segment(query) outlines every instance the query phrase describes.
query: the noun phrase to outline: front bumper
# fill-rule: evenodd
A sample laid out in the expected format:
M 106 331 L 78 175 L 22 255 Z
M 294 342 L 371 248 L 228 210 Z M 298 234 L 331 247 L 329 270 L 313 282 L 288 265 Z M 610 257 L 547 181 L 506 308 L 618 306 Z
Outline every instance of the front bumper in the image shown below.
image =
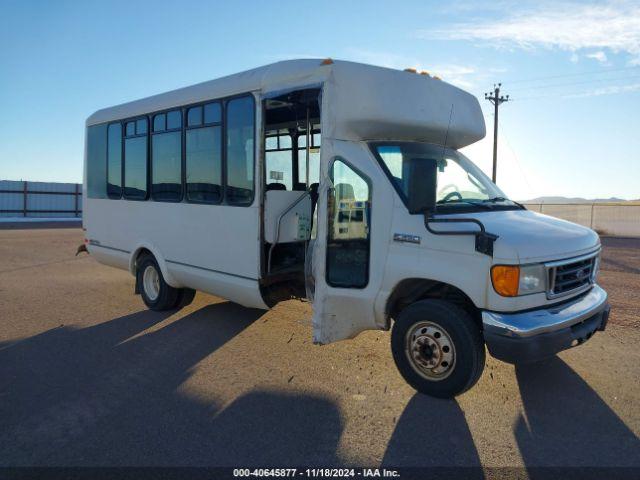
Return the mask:
M 502 313 L 487 311 L 482 312 L 485 342 L 492 356 L 508 363 L 525 363 L 534 362 L 552 356 L 565 349 L 584 343 L 598 330 L 604 330 L 608 320 L 610 308 L 605 291 L 596 284 L 590 291 L 574 300 L 556 306 L 519 313 Z

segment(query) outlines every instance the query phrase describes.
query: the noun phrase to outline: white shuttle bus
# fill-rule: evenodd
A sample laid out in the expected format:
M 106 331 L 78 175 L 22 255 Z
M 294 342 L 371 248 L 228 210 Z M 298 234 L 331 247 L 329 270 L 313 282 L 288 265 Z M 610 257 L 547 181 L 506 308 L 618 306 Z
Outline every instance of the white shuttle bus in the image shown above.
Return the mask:
M 438 397 L 452 397 L 474 386 L 485 365 L 485 345 L 494 357 L 512 363 L 535 361 L 584 342 L 606 326 L 609 310 L 606 293 L 596 283 L 601 248 L 598 235 L 590 229 L 533 212 L 510 200 L 459 149 L 485 137 L 485 126 L 478 100 L 471 95 L 430 75 L 347 62 L 310 59 L 286 61 L 98 111 L 87 119 L 83 219 L 88 251 L 98 262 L 128 270 L 136 277 L 135 290 L 151 310 L 177 309 L 189 303 L 198 289 L 249 307 L 267 309 L 284 299 L 305 298 L 313 303 L 313 340 L 321 345 L 353 337 L 367 329 L 391 330 L 392 355 L 401 374 L 418 391 Z

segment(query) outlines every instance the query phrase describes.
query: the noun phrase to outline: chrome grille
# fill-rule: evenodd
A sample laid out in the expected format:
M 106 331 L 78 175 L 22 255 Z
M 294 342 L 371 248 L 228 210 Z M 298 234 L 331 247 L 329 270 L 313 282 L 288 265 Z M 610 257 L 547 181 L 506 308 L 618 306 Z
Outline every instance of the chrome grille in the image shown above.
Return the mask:
M 549 289 L 546 295 L 550 298 L 558 297 L 585 290 L 593 284 L 594 280 L 594 268 L 597 256 L 597 252 L 588 256 L 571 259 L 561 262 L 554 262 L 547 265 L 549 276 Z

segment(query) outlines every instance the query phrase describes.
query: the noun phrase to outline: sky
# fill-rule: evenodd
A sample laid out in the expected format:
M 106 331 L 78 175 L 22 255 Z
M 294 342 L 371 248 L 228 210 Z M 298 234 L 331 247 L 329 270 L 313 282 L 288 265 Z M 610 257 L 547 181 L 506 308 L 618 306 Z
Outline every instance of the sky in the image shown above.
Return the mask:
M 492 159 L 493 107 L 483 96 L 499 81 L 510 100 L 499 108 L 498 184 L 511 198 L 524 200 L 540 196 L 640 199 L 640 1 L 608 0 L 593 2 L 539 1 L 444 2 L 434 1 L 242 1 L 59 1 L 0 0 L 0 179 L 81 182 L 85 119 L 95 110 L 285 59 L 330 57 L 402 69 L 412 67 L 429 72 L 478 96 L 487 122 L 487 138 L 462 150 L 490 176 Z

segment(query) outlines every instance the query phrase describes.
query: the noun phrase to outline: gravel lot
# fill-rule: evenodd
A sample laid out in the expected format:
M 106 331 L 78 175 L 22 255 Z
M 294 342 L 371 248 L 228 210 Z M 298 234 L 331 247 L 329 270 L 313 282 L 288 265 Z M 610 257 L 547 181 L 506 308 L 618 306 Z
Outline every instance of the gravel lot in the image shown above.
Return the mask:
M 321 347 L 311 344 L 310 305 L 292 300 L 268 312 L 246 309 L 212 296 L 198 294 L 192 306 L 171 315 L 147 311 L 138 296 L 133 295 L 133 279 L 128 273 L 102 266 L 86 255 L 73 257 L 83 237 L 80 228 L 0 230 L 0 465 L 112 466 L 153 465 L 293 465 L 546 466 L 640 466 L 640 240 L 606 238 L 601 283 L 609 293 L 613 309 L 609 328 L 584 345 L 539 365 L 518 368 L 490 359 L 478 386 L 452 402 L 417 395 L 399 376 L 391 359 L 388 332 L 367 332 L 354 340 Z

